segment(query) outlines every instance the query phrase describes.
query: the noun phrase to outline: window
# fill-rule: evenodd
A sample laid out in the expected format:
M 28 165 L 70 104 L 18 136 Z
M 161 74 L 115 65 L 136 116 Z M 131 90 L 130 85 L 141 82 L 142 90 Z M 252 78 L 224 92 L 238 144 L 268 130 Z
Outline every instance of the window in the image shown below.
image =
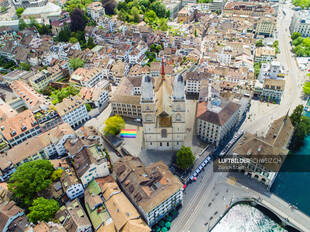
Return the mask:
M 176 121 L 181 121 L 181 116 L 182 115 L 178 114 L 176 116 Z
M 146 115 L 146 121 L 152 121 L 151 116 L 152 115 Z
M 169 142 L 167 142 L 167 146 L 169 147 Z
M 166 138 L 167 136 L 167 130 L 166 129 L 162 129 L 161 132 L 161 136 L 162 138 Z
M 162 146 L 162 142 L 160 142 L 160 146 Z

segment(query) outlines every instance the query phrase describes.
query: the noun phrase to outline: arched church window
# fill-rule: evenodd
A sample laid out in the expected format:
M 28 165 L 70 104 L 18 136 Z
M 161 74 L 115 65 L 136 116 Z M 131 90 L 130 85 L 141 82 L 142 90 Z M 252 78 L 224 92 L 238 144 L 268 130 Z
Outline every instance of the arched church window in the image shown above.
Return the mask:
M 167 136 L 167 130 L 166 129 L 162 129 L 161 132 L 161 136 L 162 138 L 166 138 Z

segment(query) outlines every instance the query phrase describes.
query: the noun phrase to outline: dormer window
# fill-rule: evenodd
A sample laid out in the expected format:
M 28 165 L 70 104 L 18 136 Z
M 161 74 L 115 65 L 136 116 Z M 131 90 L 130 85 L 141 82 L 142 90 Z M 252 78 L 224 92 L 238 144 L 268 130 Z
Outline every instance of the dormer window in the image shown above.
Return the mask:
M 16 135 L 16 131 L 14 130 L 11 131 L 11 136 L 15 136 Z
M 24 131 L 28 128 L 24 125 L 25 126 L 22 126 L 21 130 Z

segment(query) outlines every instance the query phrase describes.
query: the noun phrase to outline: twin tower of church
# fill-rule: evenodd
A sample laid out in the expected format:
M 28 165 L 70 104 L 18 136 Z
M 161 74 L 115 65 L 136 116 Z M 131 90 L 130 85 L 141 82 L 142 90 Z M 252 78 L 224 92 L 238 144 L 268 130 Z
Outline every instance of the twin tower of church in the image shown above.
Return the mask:
M 179 150 L 183 144 L 184 146 L 185 132 L 186 127 L 185 124 L 185 114 L 186 110 L 185 99 L 185 93 L 183 77 L 179 75 L 172 77 L 165 76 L 164 64 L 162 59 L 161 70 L 161 75 L 157 77 L 153 78 L 147 75 L 143 77 L 141 88 L 142 88 L 141 101 L 141 109 L 143 124 L 144 148 L 151 150 Z

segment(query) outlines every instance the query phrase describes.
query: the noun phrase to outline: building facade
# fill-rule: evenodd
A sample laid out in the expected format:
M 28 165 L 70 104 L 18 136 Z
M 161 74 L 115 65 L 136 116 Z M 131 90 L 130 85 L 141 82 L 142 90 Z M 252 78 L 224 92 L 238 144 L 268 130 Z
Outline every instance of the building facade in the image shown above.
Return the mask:
M 155 85 L 153 90 L 152 80 L 150 76 L 144 76 L 142 83 L 141 110 L 143 125 L 144 147 L 151 150 L 177 150 L 184 144 L 185 132 L 185 113 L 186 111 L 184 86 L 183 77 L 180 75 L 174 78 L 169 78 L 165 76 L 163 62 L 162 67 L 161 77 L 155 78 Z
M 55 108 L 58 113 L 64 122 L 68 123 L 71 127 L 76 127 L 87 121 L 89 117 L 84 101 L 79 97 L 77 96 L 73 96 L 75 97 L 69 97 L 64 99 L 63 102 L 56 104 Z
M 290 33 L 298 32 L 304 37 L 309 37 L 310 35 L 310 17 L 309 12 L 308 10 L 305 10 L 301 11 L 295 11 L 295 12 L 292 18 L 291 23 L 289 27 Z

